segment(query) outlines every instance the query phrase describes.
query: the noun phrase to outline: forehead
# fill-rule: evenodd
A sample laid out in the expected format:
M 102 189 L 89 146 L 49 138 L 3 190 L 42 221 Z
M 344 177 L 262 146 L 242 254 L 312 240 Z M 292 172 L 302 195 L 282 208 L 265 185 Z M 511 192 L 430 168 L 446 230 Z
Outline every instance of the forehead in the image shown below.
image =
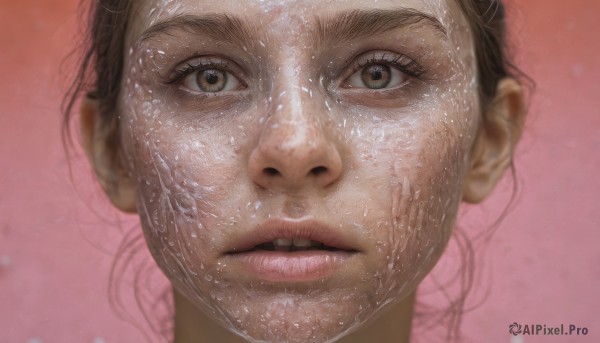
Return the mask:
M 195 14 L 199 15 L 222 14 L 238 17 L 261 28 L 268 28 L 270 34 L 277 33 L 284 35 L 307 33 L 316 23 L 318 18 L 331 16 L 345 11 L 356 10 L 392 10 L 402 8 L 415 10 L 437 19 L 448 33 L 450 37 L 458 35 L 463 37 L 454 37 L 453 41 L 462 41 L 468 28 L 467 22 L 454 0 L 330 0 L 326 1 L 318 0 L 142 0 L 137 3 L 130 22 L 128 37 L 129 42 L 136 41 L 145 31 L 156 23 L 164 21 L 181 14 Z

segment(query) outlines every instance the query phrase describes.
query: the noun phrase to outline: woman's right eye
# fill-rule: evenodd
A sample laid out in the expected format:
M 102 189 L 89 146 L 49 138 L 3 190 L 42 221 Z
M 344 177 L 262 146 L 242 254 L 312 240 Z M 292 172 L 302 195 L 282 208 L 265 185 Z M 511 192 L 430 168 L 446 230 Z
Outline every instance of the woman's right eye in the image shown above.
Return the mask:
M 238 78 L 225 70 L 219 68 L 209 67 L 195 70 L 190 72 L 181 80 L 181 84 L 185 87 L 195 92 L 214 93 L 240 89 L 242 85 Z

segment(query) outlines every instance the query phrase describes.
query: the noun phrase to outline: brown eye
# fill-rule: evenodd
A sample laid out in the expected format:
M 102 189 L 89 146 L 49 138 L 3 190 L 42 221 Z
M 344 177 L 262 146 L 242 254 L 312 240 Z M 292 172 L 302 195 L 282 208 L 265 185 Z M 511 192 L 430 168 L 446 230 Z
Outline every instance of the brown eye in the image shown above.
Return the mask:
M 206 69 L 197 73 L 197 82 L 198 86 L 202 91 L 207 92 L 218 92 L 223 90 L 227 84 L 227 73 L 224 72 L 218 69 Z
M 347 78 L 341 87 L 347 88 L 366 89 L 377 90 L 388 89 L 402 86 L 409 80 L 409 76 L 398 68 L 388 63 L 379 63 L 375 64 L 369 64 L 360 68 Z
M 238 90 L 245 88 L 244 86 L 235 75 L 223 69 L 214 67 L 205 67 L 200 66 L 192 68 L 196 70 L 191 70 L 181 81 L 181 85 L 187 89 L 194 92 L 205 93 L 214 93 Z
M 384 88 L 388 86 L 391 80 L 391 71 L 389 67 L 385 65 L 376 64 L 365 67 L 362 71 L 361 76 L 362 81 L 367 88 L 372 89 L 379 89 Z

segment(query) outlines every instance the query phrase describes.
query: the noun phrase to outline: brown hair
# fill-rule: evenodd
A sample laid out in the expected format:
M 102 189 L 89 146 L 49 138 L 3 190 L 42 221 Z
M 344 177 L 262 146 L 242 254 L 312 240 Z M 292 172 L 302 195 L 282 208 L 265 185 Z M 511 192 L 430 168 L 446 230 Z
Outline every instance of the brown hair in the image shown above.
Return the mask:
M 89 25 L 84 44 L 84 53 L 77 72 L 63 102 L 63 139 L 67 153 L 71 140 L 70 125 L 73 108 L 82 94 L 95 99 L 99 100 L 100 114 L 104 118 L 103 122 L 111 128 L 112 135 L 108 142 L 110 151 L 114 153 L 118 150 L 119 143 L 117 110 L 116 106 L 123 74 L 125 36 L 133 7 L 132 0 L 97 0 L 88 4 Z M 508 55 L 506 28 L 505 7 L 502 0 L 456 0 L 471 26 L 475 47 L 479 81 L 479 97 L 483 114 L 495 96 L 498 82 L 505 77 L 513 77 L 534 84 L 531 80 L 514 65 Z M 461 253 L 461 268 L 457 275 L 459 279 L 461 292 L 458 298 L 451 300 L 449 307 L 434 321 L 446 323 L 448 328 L 446 341 L 457 341 L 460 336 L 460 319 L 465 307 L 465 299 L 473 283 L 473 266 L 474 254 L 472 245 L 468 237 L 459 230 L 454 230 L 455 241 Z M 116 289 L 113 278 L 119 278 L 117 274 L 125 272 L 122 261 L 116 262 L 111 273 L 111 286 Z M 514 183 L 512 198 L 499 220 L 494 223 L 487 234 L 491 235 L 505 214 L 516 194 L 516 183 Z M 119 249 L 119 258 L 132 242 L 137 242 L 140 237 L 130 238 L 123 241 Z M 515 171 L 514 165 L 510 164 L 514 182 Z M 414 315 L 423 314 L 427 315 L 429 308 Z M 153 327 L 157 333 L 163 331 Z

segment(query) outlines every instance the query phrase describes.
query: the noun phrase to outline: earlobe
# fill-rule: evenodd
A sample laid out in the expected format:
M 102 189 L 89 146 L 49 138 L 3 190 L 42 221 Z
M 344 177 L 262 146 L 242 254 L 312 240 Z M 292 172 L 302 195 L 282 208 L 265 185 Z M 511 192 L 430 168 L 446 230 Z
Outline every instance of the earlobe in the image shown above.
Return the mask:
M 116 207 L 122 211 L 132 213 L 136 213 L 136 199 L 135 186 L 125 169 L 116 142 L 118 138 L 117 126 L 112 123 L 106 123 L 107 119 L 101 118 L 100 105 L 99 100 L 93 98 L 89 96 L 82 100 L 80 111 L 80 121 L 81 143 L 92 166 L 99 182 L 113 204 Z
M 505 78 L 500 81 L 498 85 L 495 99 L 485 112 L 479 132 L 471 151 L 470 160 L 470 167 L 466 175 L 463 191 L 463 201 L 471 203 L 478 203 L 487 197 L 492 191 L 512 162 L 516 145 L 521 137 L 526 113 L 524 90 L 517 80 L 510 78 Z

